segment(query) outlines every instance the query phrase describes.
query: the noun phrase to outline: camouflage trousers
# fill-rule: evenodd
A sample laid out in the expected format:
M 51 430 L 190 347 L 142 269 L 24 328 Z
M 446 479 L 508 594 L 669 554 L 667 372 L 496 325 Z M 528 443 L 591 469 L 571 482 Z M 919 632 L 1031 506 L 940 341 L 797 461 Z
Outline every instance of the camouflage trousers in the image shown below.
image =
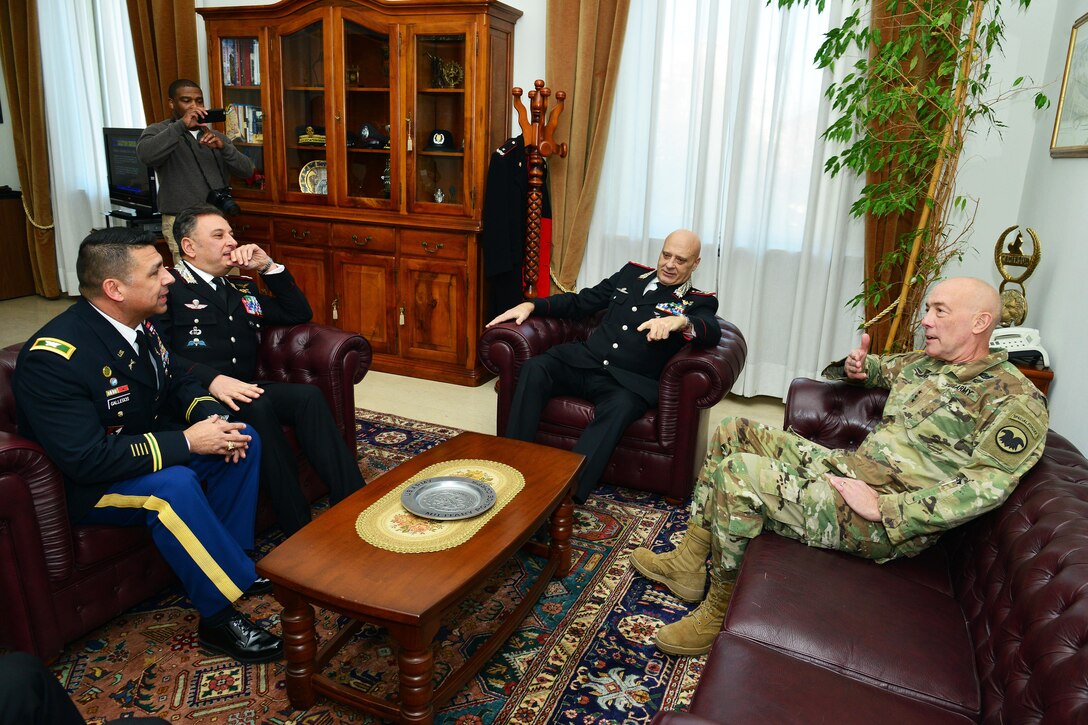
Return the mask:
M 893 556 L 894 550 L 881 523 L 870 522 L 857 515 L 831 486 L 826 475 L 832 468 L 825 463 L 834 452 L 791 433 L 775 429 L 741 418 L 724 418 L 715 432 L 694 489 L 690 522 L 711 531 L 711 575 L 721 579 L 733 578 L 749 541 L 765 529 L 816 547 L 843 551 L 867 558 L 880 559 Z

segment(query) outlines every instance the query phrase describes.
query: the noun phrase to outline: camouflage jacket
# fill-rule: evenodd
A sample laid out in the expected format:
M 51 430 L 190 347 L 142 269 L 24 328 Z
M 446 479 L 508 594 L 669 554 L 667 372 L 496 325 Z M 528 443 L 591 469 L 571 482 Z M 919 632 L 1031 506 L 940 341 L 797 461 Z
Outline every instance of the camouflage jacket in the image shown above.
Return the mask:
M 836 451 L 827 463 L 842 475 L 865 480 L 877 491 L 882 522 L 899 555 L 913 555 L 931 545 L 942 532 L 962 524 L 1000 505 L 1042 454 L 1049 423 L 1045 397 L 1008 360 L 1003 350 L 967 364 L 951 364 L 917 353 L 866 357 L 867 387 L 882 387 L 890 390 L 881 421 L 855 451 Z M 824 376 L 834 379 L 846 379 L 841 360 L 825 369 Z

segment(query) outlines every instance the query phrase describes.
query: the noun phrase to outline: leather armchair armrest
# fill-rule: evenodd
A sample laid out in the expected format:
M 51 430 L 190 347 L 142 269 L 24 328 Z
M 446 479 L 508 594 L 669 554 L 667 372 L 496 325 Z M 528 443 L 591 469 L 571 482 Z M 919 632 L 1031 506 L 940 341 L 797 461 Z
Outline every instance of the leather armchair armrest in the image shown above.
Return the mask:
M 31 550 L 42 552 L 48 579 L 58 581 L 68 578 L 74 565 L 73 534 L 68 518 L 63 477 L 38 444 L 16 434 L 0 431 L 0 520 L 6 520 L 19 537 L 21 551 L 24 544 Z
M 675 438 L 676 430 L 665 430 L 664 426 L 676 426 L 678 422 L 685 419 L 682 412 L 692 407 L 699 409 L 709 408 L 718 403 L 731 388 L 743 369 L 746 357 L 746 343 L 739 329 L 732 324 L 719 318 L 718 322 L 722 332 L 719 342 L 713 347 L 702 347 L 692 344 L 684 347 L 667 362 L 663 370 L 659 386 L 657 425 L 659 438 L 664 443 L 671 443 Z
M 501 436 L 505 433 L 510 408 L 519 370 L 525 361 L 548 350 L 552 346 L 585 338 L 599 317 L 586 320 L 569 320 L 543 316 L 531 316 L 520 325 L 510 322 L 504 322 L 485 330 L 479 341 L 478 356 L 485 368 L 498 375 L 497 418 L 497 434 Z
M 526 360 L 544 352 L 553 346 L 586 338 L 592 326 L 592 321 L 582 320 L 569 320 L 543 316 L 531 316 L 519 325 L 512 322 L 505 322 L 486 329 L 480 339 L 479 352 L 480 361 L 488 370 L 501 376 L 506 372 L 514 374 Z
M 698 374 L 700 378 L 699 395 L 693 402 L 700 408 L 711 408 L 729 391 L 743 370 L 747 353 L 746 343 L 739 329 L 731 323 L 719 318 L 718 322 L 722 332 L 721 340 L 713 347 L 702 347 L 692 344 L 687 345 L 669 360 L 663 369 L 659 387 L 659 407 L 664 412 L 666 401 L 678 399 L 683 384 L 691 384 L 686 379 L 689 375 Z
M 309 323 L 291 326 L 268 327 L 263 330 L 257 370 L 258 379 L 280 382 L 313 384 L 321 389 L 351 451 L 356 447 L 354 424 L 355 416 L 354 385 L 360 382 L 368 371 L 372 361 L 372 350 L 368 341 L 359 334 L 346 332 L 336 328 Z
M 61 475 L 38 445 L 16 434 L 0 431 L 0 641 L 7 646 L 49 657 L 62 647 L 53 599 L 51 581 L 60 581 L 70 576 L 74 566 L 74 554 Z
M 888 391 L 880 388 L 867 388 L 842 381 L 828 381 L 797 378 L 791 383 L 785 403 L 784 428 L 829 448 L 844 449 L 854 449 L 876 425 L 880 421 Z

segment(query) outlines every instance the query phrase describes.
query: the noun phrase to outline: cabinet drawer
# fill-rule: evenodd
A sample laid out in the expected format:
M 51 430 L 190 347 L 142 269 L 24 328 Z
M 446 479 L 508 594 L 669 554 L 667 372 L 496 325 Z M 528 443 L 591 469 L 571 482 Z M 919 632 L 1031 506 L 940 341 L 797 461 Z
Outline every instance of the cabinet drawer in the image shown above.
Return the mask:
M 464 260 L 467 255 L 468 235 L 453 233 L 402 229 L 400 234 L 399 247 L 400 254 L 432 258 Z
M 333 223 L 332 228 L 332 246 L 361 250 L 368 252 L 378 252 L 393 253 L 395 249 L 395 230 L 391 227 L 345 224 Z
M 327 245 L 329 238 L 329 227 L 328 223 L 314 222 L 292 219 L 282 219 L 273 221 L 274 238 L 277 243 L 312 245 Z
M 233 235 L 240 245 L 254 243 L 265 245 L 271 241 L 271 220 L 267 217 L 258 216 L 249 214 L 240 214 L 229 219 Z

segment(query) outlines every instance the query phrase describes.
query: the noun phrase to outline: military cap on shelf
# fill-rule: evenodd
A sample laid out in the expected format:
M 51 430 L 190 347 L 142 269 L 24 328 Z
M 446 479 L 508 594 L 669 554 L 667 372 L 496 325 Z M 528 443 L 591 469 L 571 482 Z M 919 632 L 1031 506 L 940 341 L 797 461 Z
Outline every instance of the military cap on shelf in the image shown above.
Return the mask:
M 452 132 L 444 129 L 435 129 L 431 134 L 430 139 L 424 151 L 457 151 L 458 149 L 455 144 Z
M 324 127 L 308 125 L 298 125 L 296 129 L 299 144 L 322 145 L 326 143 L 325 131 Z
M 389 136 L 382 133 L 378 126 L 370 123 L 364 123 L 359 133 L 361 139 L 360 146 L 364 148 L 387 148 L 389 143 Z

